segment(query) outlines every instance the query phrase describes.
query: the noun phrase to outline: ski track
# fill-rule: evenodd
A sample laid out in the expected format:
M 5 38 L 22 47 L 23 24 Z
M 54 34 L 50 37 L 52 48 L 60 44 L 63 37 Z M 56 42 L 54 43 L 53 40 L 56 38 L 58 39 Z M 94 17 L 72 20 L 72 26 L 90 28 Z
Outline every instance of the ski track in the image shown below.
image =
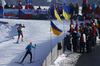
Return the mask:
M 23 61 L 24 66 L 41 66 L 41 65 L 43 61 L 46 57 L 50 51 L 51 48 L 50 45 L 51 47 L 50 42 L 50 21 L 48 20 L 25 20 L 9 19 L 0 19 L 0 21 L 7 22 L 10 24 L 6 25 L 5 26 L 5 28 L 1 31 L 3 31 L 5 33 L 5 37 L 1 34 L 0 33 L 1 37 L 4 37 L 5 39 L 1 39 L 0 44 L 0 66 L 20 66 L 20 64 L 17 64 L 13 62 L 17 62 L 22 55 L 25 51 L 25 47 L 30 43 L 28 42 L 33 42 L 33 46 L 35 44 L 37 44 L 35 51 L 35 60 L 41 60 L 39 61 L 31 64 L 27 64 L 29 61 L 30 56 L 28 55 L 24 61 L 24 63 Z M 17 26 L 14 26 L 17 24 L 21 24 L 23 25 L 24 23 L 25 27 L 24 29 L 23 27 L 24 41 L 25 42 L 21 42 L 18 44 L 14 43 L 17 41 Z M 57 37 L 52 34 L 51 33 L 52 37 L 52 49 L 55 45 L 56 43 L 57 45 Z M 53 20 L 53 21 L 59 28 L 63 30 L 63 24 L 62 22 L 58 22 L 57 20 Z M 64 33 L 62 33 L 59 37 L 58 41 L 61 41 L 63 39 L 64 35 Z M 65 23 L 65 26 L 64 27 L 65 27 L 69 26 L 67 25 L 66 24 L 70 24 L 68 23 L 67 22 L 63 20 L 64 24 Z M 33 61 L 34 59 L 34 50 L 32 51 L 33 55 Z M 8 30 L 7 33 L 4 31 L 6 28 Z M 8 27 L 6 27 L 6 26 L 10 26 Z M 66 29 L 67 29 L 69 28 L 64 28 Z M 8 40 L 5 40 L 6 38 Z M 21 59 L 20 62 L 22 59 L 21 57 Z M 13 38 L 15 39 L 12 39 Z

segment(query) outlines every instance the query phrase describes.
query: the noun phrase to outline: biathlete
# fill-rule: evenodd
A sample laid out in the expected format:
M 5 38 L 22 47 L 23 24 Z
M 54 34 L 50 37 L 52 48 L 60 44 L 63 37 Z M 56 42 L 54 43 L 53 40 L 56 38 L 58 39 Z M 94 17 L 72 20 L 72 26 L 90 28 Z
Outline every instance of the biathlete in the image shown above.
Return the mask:
M 21 34 L 22 38 L 21 40 L 23 43 L 23 35 L 22 28 L 25 28 L 24 24 L 23 27 L 20 23 L 17 29 L 18 31 L 17 30 L 18 34 L 18 38 L 17 43 L 19 42 L 20 36 Z
M 32 42 L 30 42 L 30 44 L 26 47 L 26 51 L 25 55 L 20 63 L 21 65 L 22 63 L 28 54 L 30 54 L 30 63 L 32 63 L 32 51 L 31 51 L 33 47 L 35 50 L 36 46 L 36 43 L 34 47 L 32 44 Z

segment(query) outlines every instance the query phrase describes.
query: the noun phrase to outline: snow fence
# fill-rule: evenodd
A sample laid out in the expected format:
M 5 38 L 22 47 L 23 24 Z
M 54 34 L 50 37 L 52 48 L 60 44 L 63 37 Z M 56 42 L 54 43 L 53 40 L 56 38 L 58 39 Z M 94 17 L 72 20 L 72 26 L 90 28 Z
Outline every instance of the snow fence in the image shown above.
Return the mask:
M 51 66 L 52 63 L 56 60 L 58 56 L 62 54 L 64 51 L 64 40 L 63 40 L 57 44 L 51 51 L 48 55 L 43 62 L 41 66 Z

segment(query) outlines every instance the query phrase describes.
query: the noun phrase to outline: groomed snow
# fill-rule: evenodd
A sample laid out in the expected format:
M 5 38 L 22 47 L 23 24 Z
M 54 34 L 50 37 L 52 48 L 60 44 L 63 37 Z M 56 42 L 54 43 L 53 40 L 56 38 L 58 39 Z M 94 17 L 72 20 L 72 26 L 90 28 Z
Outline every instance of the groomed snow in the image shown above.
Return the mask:
M 0 66 L 20 66 L 20 64 L 16 64 L 15 62 L 19 60 L 19 59 L 25 51 L 25 47 L 31 42 L 33 42 L 33 46 L 35 43 L 37 46 L 36 50 L 35 51 L 35 60 L 41 60 L 33 64 L 28 64 L 28 66 L 41 66 L 41 65 L 43 61 L 50 51 L 51 48 L 50 45 L 51 47 L 50 42 L 50 21 L 48 20 L 26 20 L 10 19 L 0 19 L 0 21 L 4 22 L 8 22 L 10 24 L 0 24 L 0 39 L 1 37 L 0 44 Z M 71 23 L 64 20 L 62 20 L 62 22 L 56 21 L 58 20 L 53 20 L 53 21 L 57 26 L 58 27 L 63 30 L 63 23 L 64 21 L 64 28 L 65 32 L 64 30 L 63 33 L 58 37 L 58 41 L 57 42 L 57 37 L 55 35 L 51 34 L 52 40 L 52 49 L 57 43 L 58 42 L 62 40 L 64 36 L 64 32 L 67 33 L 67 31 L 69 28 L 69 23 Z M 20 44 L 16 44 L 15 42 L 17 41 L 17 28 L 16 24 L 21 24 L 23 25 L 24 23 L 25 27 L 24 29 L 23 27 L 24 41 L 25 42 L 20 42 Z M 28 61 L 29 63 L 29 57 L 31 56 L 28 56 L 23 63 L 24 63 L 24 66 L 27 66 Z M 34 50 L 32 51 L 33 53 L 33 61 L 34 59 Z

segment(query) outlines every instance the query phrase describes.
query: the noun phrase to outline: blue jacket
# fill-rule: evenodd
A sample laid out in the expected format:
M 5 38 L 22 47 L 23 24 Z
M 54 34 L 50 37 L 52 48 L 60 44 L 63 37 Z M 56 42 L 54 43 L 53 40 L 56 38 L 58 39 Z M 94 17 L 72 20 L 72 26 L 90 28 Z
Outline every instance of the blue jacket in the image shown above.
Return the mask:
M 81 36 L 82 35 L 78 32 L 77 34 L 78 38 L 79 41 L 81 37 Z
M 95 2 L 92 6 L 92 11 L 94 11 L 95 10 L 97 6 Z
M 32 48 L 37 48 L 30 44 L 26 47 L 26 48 L 27 51 L 30 52 L 31 52 Z

